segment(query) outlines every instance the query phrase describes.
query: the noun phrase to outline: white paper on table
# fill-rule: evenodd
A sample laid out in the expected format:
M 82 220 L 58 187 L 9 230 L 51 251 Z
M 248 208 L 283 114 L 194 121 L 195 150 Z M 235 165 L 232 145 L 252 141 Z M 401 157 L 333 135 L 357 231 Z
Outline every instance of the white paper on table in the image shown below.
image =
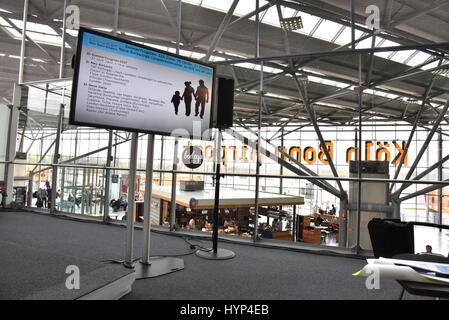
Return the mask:
M 361 270 L 353 274 L 355 276 L 365 276 L 367 277 L 376 273 L 380 278 L 391 279 L 406 281 L 422 282 L 429 283 L 438 284 L 449 285 L 449 278 L 445 278 L 437 277 L 433 274 L 421 274 L 416 271 L 411 267 L 407 266 L 398 266 L 390 262 L 392 261 L 385 261 L 373 259 L 368 259 L 368 264 Z

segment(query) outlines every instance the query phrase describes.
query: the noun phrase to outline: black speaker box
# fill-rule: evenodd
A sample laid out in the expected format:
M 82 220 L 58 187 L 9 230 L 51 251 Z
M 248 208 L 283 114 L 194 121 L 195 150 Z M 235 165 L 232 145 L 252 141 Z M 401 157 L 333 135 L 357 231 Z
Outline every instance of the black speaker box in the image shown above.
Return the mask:
M 233 125 L 233 119 L 234 97 L 234 79 L 218 78 L 217 97 L 217 104 L 216 121 L 215 126 L 222 129 L 234 126 Z

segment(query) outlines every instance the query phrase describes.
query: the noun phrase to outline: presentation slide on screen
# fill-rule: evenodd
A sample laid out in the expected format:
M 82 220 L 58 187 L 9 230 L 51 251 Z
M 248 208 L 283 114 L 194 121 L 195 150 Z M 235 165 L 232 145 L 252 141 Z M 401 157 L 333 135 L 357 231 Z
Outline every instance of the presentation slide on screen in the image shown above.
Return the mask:
M 80 59 L 74 121 L 89 124 L 135 129 L 141 131 L 151 131 L 169 134 L 175 129 L 183 128 L 193 135 L 193 121 L 197 121 L 195 135 L 209 128 L 211 113 L 213 74 L 213 68 L 200 64 L 155 51 L 97 35 L 84 31 Z M 198 130 L 201 123 L 201 131 Z

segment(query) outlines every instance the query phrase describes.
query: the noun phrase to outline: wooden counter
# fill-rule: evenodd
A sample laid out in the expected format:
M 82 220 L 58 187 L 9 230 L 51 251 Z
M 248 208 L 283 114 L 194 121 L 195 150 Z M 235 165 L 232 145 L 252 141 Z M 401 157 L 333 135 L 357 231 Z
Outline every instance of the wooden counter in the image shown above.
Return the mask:
M 279 232 L 272 232 L 272 238 L 278 240 L 292 241 L 292 236 L 289 231 L 281 231 Z
M 182 206 L 194 209 L 213 209 L 215 198 L 215 189 L 207 189 L 200 191 L 182 191 L 178 188 L 176 192 L 176 203 Z M 220 188 L 220 208 L 247 208 L 255 206 L 255 200 L 254 191 L 226 188 Z M 259 206 L 266 206 L 299 205 L 304 204 L 304 198 L 300 196 L 290 196 L 264 192 L 259 192 Z M 171 201 L 171 187 L 161 186 L 153 186 L 153 190 L 152 197 L 167 201 Z M 194 206 L 190 205 L 195 202 Z
M 315 229 L 313 230 L 304 230 L 303 233 L 303 242 L 309 243 L 320 244 L 321 242 L 321 230 L 319 229 Z

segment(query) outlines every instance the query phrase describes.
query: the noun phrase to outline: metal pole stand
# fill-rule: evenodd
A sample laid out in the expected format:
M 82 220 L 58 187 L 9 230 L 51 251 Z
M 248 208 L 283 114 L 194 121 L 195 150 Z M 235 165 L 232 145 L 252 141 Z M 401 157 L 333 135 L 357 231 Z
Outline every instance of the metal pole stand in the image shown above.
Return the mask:
M 144 279 L 148 278 L 152 278 L 160 276 L 174 272 L 179 271 L 184 269 L 184 260 L 179 258 L 167 257 L 150 257 L 147 262 L 140 261 L 134 265 L 134 269 L 136 274 L 136 280 Z
M 221 161 L 220 157 L 221 149 L 221 130 L 219 129 L 217 136 L 218 136 L 216 146 L 217 144 L 216 153 L 216 164 L 215 185 L 215 199 L 214 203 L 213 224 L 213 233 L 212 238 L 213 244 L 213 248 L 209 248 L 206 250 L 197 250 L 196 253 L 197 256 L 205 259 L 216 260 L 224 260 L 231 259 L 235 257 L 235 252 L 225 249 L 218 249 L 218 220 L 219 202 L 220 180 L 221 176 L 220 171 Z
M 184 269 L 184 260 L 179 258 L 167 257 L 150 257 L 150 239 L 151 225 L 150 221 L 151 201 L 152 191 L 153 169 L 154 141 L 154 134 L 148 134 L 147 158 L 145 187 L 144 220 L 144 239 L 142 257 L 139 263 L 133 264 L 136 274 L 136 280 L 157 277 L 166 274 L 182 270 Z

